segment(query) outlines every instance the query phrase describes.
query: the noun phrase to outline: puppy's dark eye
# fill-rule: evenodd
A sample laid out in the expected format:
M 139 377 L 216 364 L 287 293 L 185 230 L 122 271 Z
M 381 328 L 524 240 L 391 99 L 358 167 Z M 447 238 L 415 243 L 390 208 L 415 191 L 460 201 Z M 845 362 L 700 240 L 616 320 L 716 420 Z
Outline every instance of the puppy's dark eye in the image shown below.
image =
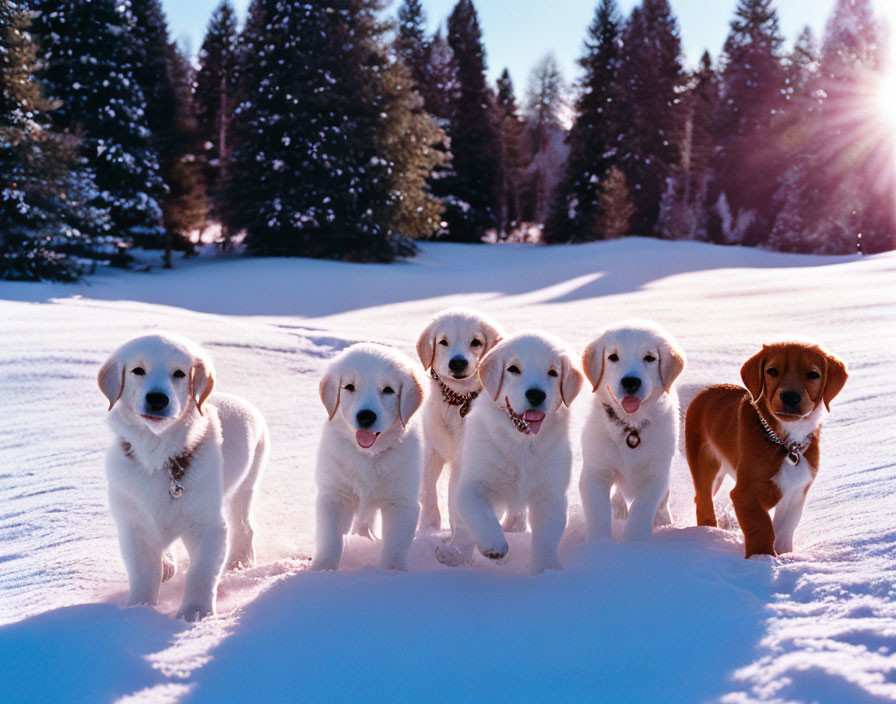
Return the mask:
M 439 344 L 443 346 L 448 346 L 449 342 L 445 339 L 443 339 L 439 341 Z
M 820 378 L 820 373 L 814 370 L 810 370 L 807 374 L 807 378 L 812 380 Z
M 185 373 L 181 370 L 175 370 L 173 373 L 173 377 L 178 379 L 183 378 L 185 377 Z
M 775 368 L 768 368 L 766 371 L 767 374 L 772 377 L 778 377 L 779 375 L 779 371 Z
M 141 367 L 135 367 L 132 371 L 133 375 L 141 376 L 145 375 L 145 370 Z
M 518 367 L 514 365 L 510 365 L 507 369 L 508 372 L 512 374 L 518 375 L 521 373 Z
M 656 357 L 652 354 L 648 354 L 644 357 L 644 361 L 649 363 L 652 362 L 656 361 Z
M 548 375 L 551 377 L 556 377 L 558 376 L 558 372 L 556 370 L 552 369 L 548 371 Z
M 355 388 L 353 384 L 347 384 L 342 388 L 347 391 L 352 392 L 356 389 Z
M 473 339 L 471 342 L 471 347 L 478 347 L 482 345 L 481 341 L 477 339 Z
M 619 356 L 615 353 L 613 353 L 608 356 L 608 360 L 612 362 L 618 362 L 619 360 Z
M 386 386 L 381 393 L 386 394 L 393 394 L 395 393 L 394 389 L 390 386 Z

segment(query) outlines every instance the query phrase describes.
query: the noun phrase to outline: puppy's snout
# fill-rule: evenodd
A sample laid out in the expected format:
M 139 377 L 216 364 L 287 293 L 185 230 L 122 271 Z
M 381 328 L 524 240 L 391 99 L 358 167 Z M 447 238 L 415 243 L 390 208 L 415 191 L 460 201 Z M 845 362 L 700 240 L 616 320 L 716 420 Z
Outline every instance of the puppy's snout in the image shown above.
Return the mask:
M 161 392 L 155 391 L 146 394 L 146 402 L 149 409 L 153 412 L 159 412 L 165 409 L 169 403 L 169 399 L 167 395 Z
M 634 394 L 641 388 L 642 382 L 640 378 L 632 376 L 627 376 L 622 378 L 620 383 L 627 394 Z
M 367 428 L 373 425 L 377 418 L 376 413 L 367 409 L 359 411 L 356 415 L 356 419 L 359 425 L 363 428 Z
M 448 366 L 450 371 L 454 373 L 461 373 L 467 369 L 468 365 L 468 360 L 461 356 L 455 356 L 449 361 Z
M 780 393 L 779 396 L 783 404 L 788 407 L 795 407 L 799 405 L 802 399 L 802 395 L 798 391 L 788 390 Z
M 525 393 L 526 398 L 532 406 L 537 406 L 544 402 L 547 394 L 542 390 L 534 387 L 527 390 Z

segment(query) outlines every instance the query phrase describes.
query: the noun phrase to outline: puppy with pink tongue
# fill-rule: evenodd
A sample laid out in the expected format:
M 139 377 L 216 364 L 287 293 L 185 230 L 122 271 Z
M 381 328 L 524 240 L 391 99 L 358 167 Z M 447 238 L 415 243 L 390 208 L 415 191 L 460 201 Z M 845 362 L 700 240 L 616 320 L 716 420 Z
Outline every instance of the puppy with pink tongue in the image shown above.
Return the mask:
M 316 506 L 317 531 L 315 555 L 311 566 L 312 570 L 337 570 L 343 553 L 343 540 L 355 521 L 356 531 L 369 536 L 373 516 L 380 510 L 382 518 L 382 546 L 379 564 L 384 569 L 407 570 L 407 553 L 415 532 L 420 510 L 419 500 L 422 470 L 422 442 L 420 433 L 412 419 L 423 399 L 422 388 L 416 376 L 413 362 L 392 348 L 374 344 L 356 344 L 348 348 L 333 361 L 320 383 L 320 396 L 328 417 L 324 424 L 318 452 L 316 475 L 318 492 Z
M 436 557 L 443 565 L 456 566 L 471 563 L 475 545 L 484 556 L 500 563 L 508 554 L 509 546 L 498 518 L 504 512 L 514 515 L 528 515 L 532 533 L 530 569 L 534 575 L 549 569 L 561 569 L 558 554 L 558 545 L 567 521 L 566 494 L 571 475 L 572 453 L 569 438 L 569 406 L 580 390 L 582 378 L 564 344 L 551 336 L 538 332 L 523 332 L 503 340 L 480 362 L 479 373 L 484 398 L 472 408 L 465 432 L 460 456 L 458 485 L 451 511 L 460 518 L 454 529 L 451 543 L 436 548 Z
M 585 373 L 593 387 L 592 408 L 583 432 L 583 472 L 579 480 L 588 540 L 610 539 L 612 517 L 627 519 L 623 537 L 634 540 L 650 540 L 655 526 L 669 525 L 672 519 L 668 508 L 671 462 L 676 449 L 679 429 L 679 406 L 673 383 L 685 366 L 684 354 L 670 335 L 657 325 L 643 321 L 629 321 L 609 327 L 585 348 L 582 361 Z

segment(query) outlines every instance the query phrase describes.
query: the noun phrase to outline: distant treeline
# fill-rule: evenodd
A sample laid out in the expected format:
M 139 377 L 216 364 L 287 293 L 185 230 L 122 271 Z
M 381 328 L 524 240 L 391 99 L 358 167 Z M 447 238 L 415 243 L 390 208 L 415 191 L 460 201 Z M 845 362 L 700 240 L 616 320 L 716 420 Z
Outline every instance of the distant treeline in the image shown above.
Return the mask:
M 227 0 L 212 15 L 195 67 L 172 43 L 159 0 L 0 0 L 0 279 L 72 278 L 97 262 L 127 265 L 131 246 L 162 250 L 170 266 L 172 251 L 193 252 L 191 234 L 213 225 L 222 250 L 238 240 L 249 254 L 340 258 L 356 261 L 385 261 L 414 251 L 413 240 L 539 239 L 546 243 L 580 242 L 630 235 L 758 245 L 780 250 L 837 253 L 882 251 L 894 247 L 896 81 L 887 84 L 886 40 L 869 0 L 838 0 L 820 44 L 806 28 L 792 49 L 785 46 L 772 0 L 739 0 L 722 55 L 714 66 L 707 53 L 693 72 L 683 68 L 679 27 L 668 0 L 644 0 L 625 19 L 615 0 L 601 0 L 586 34 L 580 72 L 570 100 L 556 61 L 548 55 L 534 69 L 521 106 L 506 69 L 493 87 L 486 81 L 486 57 L 473 0 L 458 0 L 443 29 L 431 36 L 420 0 L 404 0 L 392 19 L 381 0 L 252 0 L 243 29 Z

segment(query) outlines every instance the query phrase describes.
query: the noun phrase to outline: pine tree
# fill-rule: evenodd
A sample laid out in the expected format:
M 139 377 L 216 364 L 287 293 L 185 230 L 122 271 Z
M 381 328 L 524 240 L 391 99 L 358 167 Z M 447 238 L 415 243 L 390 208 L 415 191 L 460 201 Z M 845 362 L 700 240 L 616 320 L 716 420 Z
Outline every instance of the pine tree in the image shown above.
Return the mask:
M 707 199 L 712 174 L 711 163 L 715 147 L 717 130 L 716 119 L 720 99 L 718 81 L 709 53 L 704 51 L 698 68 L 691 76 L 682 100 L 685 118 L 680 165 L 667 180 L 667 186 L 661 204 L 658 229 L 661 236 L 673 239 L 690 239 L 705 240 L 707 236 L 708 210 Z
M 501 171 L 499 198 L 500 202 L 500 219 L 498 230 L 500 237 L 505 238 L 521 220 L 521 208 L 520 185 L 524 165 L 523 142 L 525 123 L 519 114 L 512 82 L 509 72 L 505 67 L 497 82 L 495 109 L 496 125 L 501 155 L 499 162 Z
M 199 136 L 204 146 L 205 177 L 211 215 L 220 221 L 224 218 L 224 185 L 227 181 L 227 167 L 233 139 L 233 114 L 236 102 L 238 37 L 236 12 L 229 0 L 223 0 L 212 14 L 199 54 L 199 67 L 196 77 L 194 100 Z M 231 248 L 231 233 L 222 226 L 222 244 L 225 250 Z
M 717 178 L 714 194 L 724 193 L 733 216 L 738 219 L 751 212 L 753 225 L 743 233 L 746 245 L 764 242 L 774 213 L 772 198 L 776 183 L 785 166 L 778 143 L 777 131 L 780 127 L 786 93 L 781 51 L 783 43 L 776 12 L 770 0 L 739 0 L 723 50 L 721 88 L 723 98 L 720 109 L 720 150 L 714 165 Z
M 523 196 L 525 220 L 543 223 L 547 217 L 551 195 L 557 187 L 568 152 L 565 142 L 566 133 L 560 122 L 560 115 L 565 106 L 565 82 L 553 54 L 548 54 L 534 66 L 530 74 L 527 95 L 528 151 L 529 161 L 526 169 L 525 190 Z
M 774 200 L 778 210 L 768 245 L 776 249 L 825 253 L 843 253 L 884 251 L 896 245 L 892 204 L 893 179 L 891 157 L 894 152 L 892 126 L 883 119 L 874 117 L 879 109 L 877 93 L 881 84 L 881 37 L 870 3 L 864 0 L 839 0 L 827 25 L 820 65 L 815 54 L 804 60 L 808 76 L 803 99 L 794 103 L 788 114 L 789 131 L 800 136 L 789 143 L 788 168 L 781 178 Z
M 192 69 L 169 40 L 166 19 L 159 0 L 128 0 L 129 14 L 130 59 L 134 76 L 147 104 L 146 119 L 151 135 L 151 144 L 159 159 L 160 175 L 166 186 L 160 202 L 165 230 L 165 266 L 171 267 L 171 249 L 192 250 L 187 234 L 203 223 L 205 211 L 203 204 L 204 190 L 197 154 L 199 146 L 197 129 L 192 111 L 190 91 L 184 89 L 192 83 Z M 152 246 L 152 240 L 144 240 L 142 244 Z
M 625 27 L 619 73 L 621 112 L 625 117 L 619 136 L 619 166 L 630 185 L 635 212 L 632 218 L 631 233 L 646 236 L 656 235 L 661 202 L 668 178 L 680 162 L 680 148 L 683 123 L 679 90 L 684 80 L 681 63 L 681 49 L 678 25 L 667 0 L 643 0 L 642 4 L 634 9 Z
M 584 241 L 603 238 L 605 234 L 601 228 L 601 184 L 617 159 L 616 145 L 621 123 L 618 108 L 618 82 L 620 42 L 623 21 L 616 0 L 600 0 L 586 38 L 584 55 L 578 61 L 584 72 L 578 86 L 579 96 L 575 106 L 576 119 L 568 136 L 569 156 L 562 180 L 553 196 L 549 216 L 545 225 L 543 240 L 549 242 Z
M 458 0 L 448 20 L 448 42 L 452 50 L 457 72 L 457 95 L 451 112 L 449 132 L 452 156 L 452 171 L 439 179 L 438 192 L 446 206 L 445 219 L 448 225 L 448 238 L 455 241 L 480 242 L 487 229 L 497 225 L 498 196 L 500 167 L 498 162 L 500 155 L 490 110 L 491 98 L 485 76 L 486 62 L 477 13 L 471 0 Z
M 29 13 L 20 5 L 9 0 L 0 0 L 0 279 L 38 280 L 43 278 L 70 280 L 79 275 L 79 265 L 68 254 L 84 255 L 93 242 L 93 235 L 102 234 L 107 225 L 106 214 L 89 206 L 97 192 L 90 172 L 80 168 L 75 161 L 76 139 L 51 131 L 47 114 L 53 106 L 41 96 L 40 87 L 34 77 L 36 48 L 29 31 Z
M 340 0 L 325 6 L 267 0 L 253 0 L 241 40 L 239 104 L 236 110 L 236 140 L 229 171 L 227 221 L 234 230 L 245 229 L 247 246 L 252 253 L 371 260 L 390 260 L 401 235 L 424 236 L 436 221 L 434 204 L 422 190 L 421 180 L 428 175 L 428 159 L 435 159 L 429 140 L 442 138 L 413 103 L 412 82 L 387 60 L 382 50 L 383 28 L 379 21 L 380 3 L 374 0 Z M 416 139 L 396 140 L 395 131 L 408 130 Z M 411 202 L 424 208 L 418 217 L 408 212 Z
M 130 60 L 126 9 L 112 0 L 94 0 L 89 3 L 78 0 L 31 0 L 35 13 L 33 27 L 38 39 L 42 70 L 38 73 L 48 96 L 60 104 L 51 117 L 56 128 L 81 136 L 79 152 L 87 169 L 95 175 L 98 192 L 91 204 L 99 211 L 109 210 L 114 235 L 127 240 L 135 236 L 162 238 L 160 198 L 164 190 L 146 119 L 146 103 L 134 76 Z

